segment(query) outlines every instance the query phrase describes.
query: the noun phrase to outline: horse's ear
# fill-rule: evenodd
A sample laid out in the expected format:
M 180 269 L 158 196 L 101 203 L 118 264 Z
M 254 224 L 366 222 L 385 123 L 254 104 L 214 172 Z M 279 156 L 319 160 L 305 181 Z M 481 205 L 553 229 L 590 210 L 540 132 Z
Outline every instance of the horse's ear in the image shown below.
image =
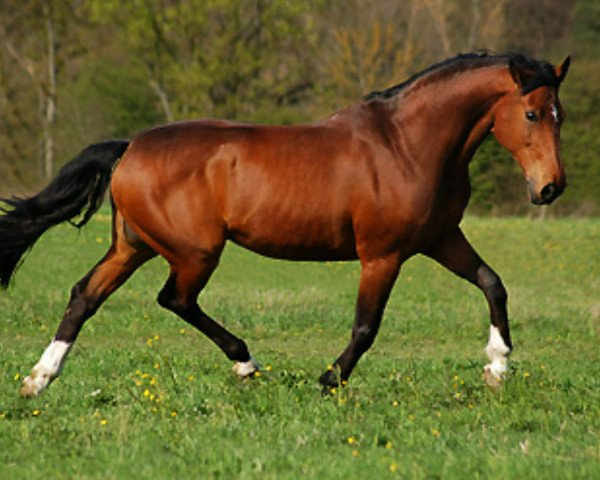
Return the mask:
M 560 65 L 559 65 L 553 68 L 555 68 L 555 72 L 559 85 L 564 79 L 569 69 L 570 63 L 570 56 L 567 56 Z

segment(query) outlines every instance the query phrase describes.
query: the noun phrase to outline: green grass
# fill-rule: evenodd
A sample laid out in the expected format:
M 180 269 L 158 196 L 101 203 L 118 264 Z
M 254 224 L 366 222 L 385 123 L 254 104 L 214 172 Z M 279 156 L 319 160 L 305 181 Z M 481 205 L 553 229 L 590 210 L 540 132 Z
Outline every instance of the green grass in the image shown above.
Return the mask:
M 28 401 L 18 397 L 19 384 L 49 342 L 61 318 L 70 287 L 98 260 L 108 246 L 109 224 L 105 210 L 81 233 L 65 226 L 50 231 L 32 251 L 9 290 L 0 294 L 0 478 L 222 478 L 226 479 L 365 478 L 600 478 L 600 221 L 563 219 L 540 222 L 522 219 L 466 219 L 464 229 L 483 257 L 500 273 L 509 292 L 509 304 L 515 348 L 510 380 L 495 394 L 485 388 L 481 376 L 489 321 L 482 294 L 425 258 L 410 259 L 395 286 L 377 342 L 358 365 L 347 389 L 323 398 L 315 379 L 346 345 L 350 332 L 359 269 L 356 263 L 302 264 L 267 260 L 230 245 L 201 300 L 205 309 L 246 340 L 254 354 L 268 370 L 252 381 L 235 380 L 228 360 L 206 339 L 156 304 L 155 299 L 167 276 L 166 264 L 157 259 L 141 269 L 86 325 L 61 376 L 42 396 Z

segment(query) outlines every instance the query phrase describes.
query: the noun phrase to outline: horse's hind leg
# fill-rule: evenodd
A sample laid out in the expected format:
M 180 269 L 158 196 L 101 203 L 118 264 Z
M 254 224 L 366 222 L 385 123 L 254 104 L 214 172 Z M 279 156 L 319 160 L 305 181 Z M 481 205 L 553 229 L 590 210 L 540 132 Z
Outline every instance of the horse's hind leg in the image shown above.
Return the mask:
M 131 274 L 142 264 L 156 254 L 128 230 L 120 215 L 116 212 L 113 227 L 113 242 L 109 250 L 102 260 L 81 280 L 73 287 L 70 300 L 61 323 L 51 343 L 46 349 L 39 361 L 33 368 L 29 376 L 24 379 L 20 393 L 24 396 L 33 396 L 39 394 L 55 378 L 59 375 L 67 356 L 85 321 L 93 315 L 105 299 L 128 279 Z
M 161 306 L 173 312 L 211 339 L 226 355 L 229 359 L 235 362 L 233 367 L 236 374 L 242 377 L 251 375 L 259 369 L 258 364 L 252 357 L 245 342 L 231 333 L 205 313 L 199 306 L 197 302 L 197 297 L 206 284 L 210 276 L 216 267 L 220 251 L 212 257 L 193 263 L 188 261 L 181 264 L 171 264 L 171 274 L 165 285 L 159 294 L 158 301 Z

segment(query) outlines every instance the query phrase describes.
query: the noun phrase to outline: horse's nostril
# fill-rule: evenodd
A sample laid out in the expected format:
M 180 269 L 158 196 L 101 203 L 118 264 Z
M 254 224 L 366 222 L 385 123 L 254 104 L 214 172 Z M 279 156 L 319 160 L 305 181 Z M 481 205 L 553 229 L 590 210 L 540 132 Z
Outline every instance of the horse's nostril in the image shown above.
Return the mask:
M 557 192 L 557 188 L 555 184 L 554 183 L 550 183 L 543 187 L 540 193 L 541 197 L 541 198 L 544 202 L 548 202 L 552 201 L 555 197 Z

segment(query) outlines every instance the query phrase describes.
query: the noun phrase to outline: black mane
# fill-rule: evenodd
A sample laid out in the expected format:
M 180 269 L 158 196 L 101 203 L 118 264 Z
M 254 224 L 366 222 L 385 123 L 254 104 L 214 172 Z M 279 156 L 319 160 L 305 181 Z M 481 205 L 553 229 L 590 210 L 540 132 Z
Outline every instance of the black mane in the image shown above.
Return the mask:
M 512 64 L 525 74 L 521 93 L 526 94 L 541 86 L 558 87 L 559 82 L 556 76 L 554 69 L 550 63 L 543 61 L 539 61 L 525 54 L 519 53 L 508 53 L 495 55 L 483 50 L 483 52 L 463 53 L 430 66 L 412 76 L 403 82 L 384 90 L 370 92 L 362 98 L 366 101 L 377 99 L 388 99 L 393 97 L 416 81 L 433 72 L 453 73 L 497 64 Z

